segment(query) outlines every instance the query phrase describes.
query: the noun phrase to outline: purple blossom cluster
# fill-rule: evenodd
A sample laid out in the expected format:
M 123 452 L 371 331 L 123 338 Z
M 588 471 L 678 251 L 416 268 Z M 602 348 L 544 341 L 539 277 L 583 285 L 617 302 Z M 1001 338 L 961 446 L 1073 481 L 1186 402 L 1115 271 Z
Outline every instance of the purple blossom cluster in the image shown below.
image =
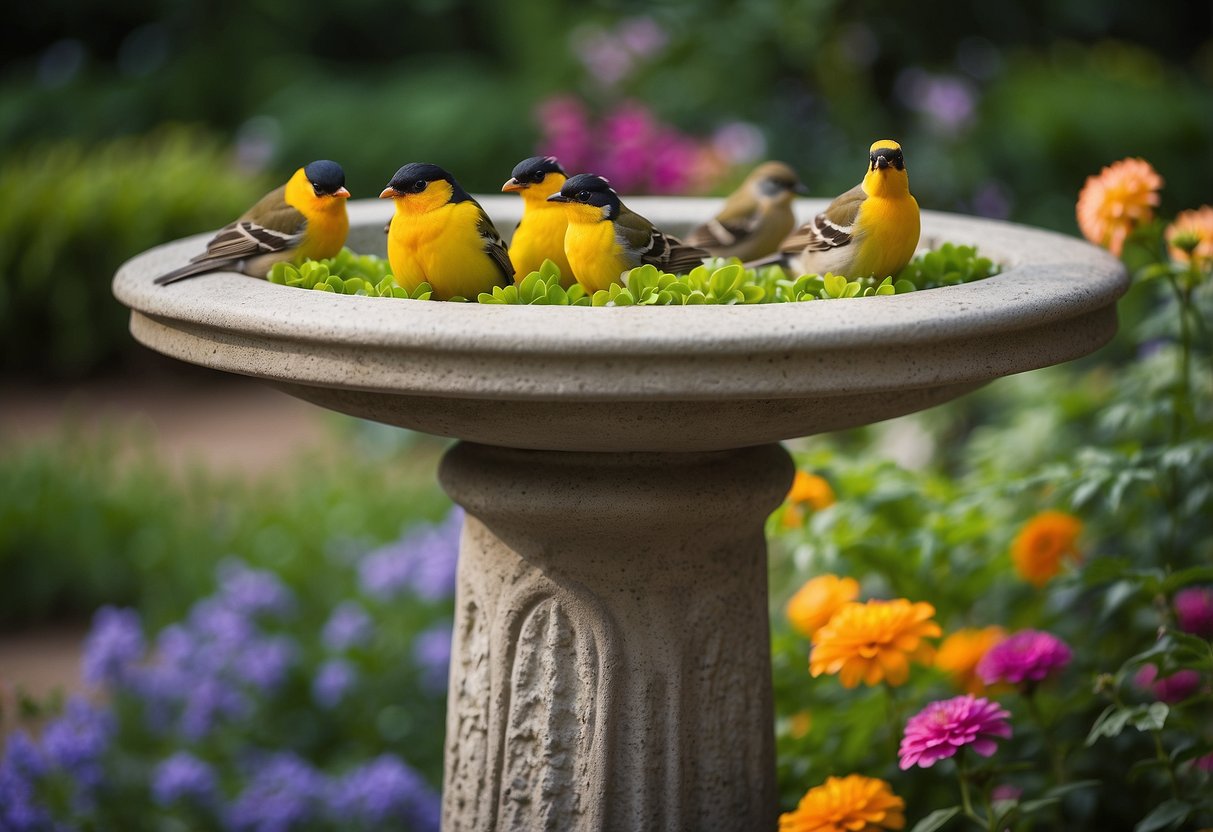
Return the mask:
M 1178 592 L 1174 599 L 1174 606 L 1179 627 L 1183 631 L 1206 638 L 1213 639 L 1213 587 L 1189 587 Z
M 989 757 L 997 750 L 997 739 L 1009 738 L 1013 732 L 1008 720 L 1011 714 L 996 703 L 970 695 L 965 695 L 931 703 L 908 720 L 899 750 L 900 768 L 904 770 L 917 765 L 928 769 L 936 762 L 953 756 L 962 749 L 969 748 L 979 755 Z
M 1062 640 L 1047 632 L 1028 629 L 1015 633 L 993 646 L 982 658 L 976 668 L 977 674 L 987 686 L 998 683 L 1021 684 L 1036 684 L 1055 674 L 1068 665 L 1072 657 L 1072 651 Z
M 165 809 L 203 813 L 234 832 L 281 832 L 301 828 L 404 828 L 424 831 L 439 829 L 440 799 L 420 774 L 395 754 L 385 754 L 330 774 L 294 752 L 261 750 L 246 730 L 248 721 L 276 703 L 309 656 L 299 641 L 281 630 L 298 607 L 293 593 L 273 574 L 233 560 L 220 565 L 217 592 L 195 603 L 182 621 L 165 628 L 148 644 L 137 611 L 107 607 L 98 611 L 85 644 L 82 672 L 87 682 L 111 694 L 103 707 L 78 697 L 69 701 L 63 715 L 46 726 L 38 744 L 19 731 L 6 738 L 0 768 L 0 831 L 21 832 L 65 829 L 45 798 L 51 792 L 62 794 L 61 779 L 69 783 L 72 812 L 85 818 L 105 783 L 110 757 L 118 742 L 117 703 L 136 704 L 148 729 L 169 745 L 170 753 L 147 767 L 147 793 L 153 803 Z M 358 565 L 357 578 L 367 596 L 387 601 L 405 594 L 437 602 L 453 595 L 462 513 L 455 511 L 443 522 L 410 531 L 401 541 L 367 555 Z M 352 696 L 360 678 L 357 662 L 375 635 L 375 624 L 360 600 L 346 600 L 333 608 L 316 638 L 323 650 L 309 681 L 312 700 L 322 710 L 332 710 Z M 445 689 L 450 656 L 450 625 L 445 622 L 418 635 L 411 651 L 425 688 L 439 694 Z
M 442 522 L 413 529 L 399 541 L 371 552 L 364 557 L 358 567 L 360 589 L 369 596 L 381 601 L 393 600 L 405 594 L 413 594 L 423 599 L 434 601 L 449 598 L 454 594 L 460 535 L 463 521 L 463 510 L 455 509 Z
M 659 120 L 649 108 L 636 101 L 623 101 L 595 121 L 585 104 L 573 96 L 562 95 L 547 99 L 539 105 L 535 114 L 542 131 L 539 152 L 556 156 L 567 170 L 594 172 L 607 178 L 620 193 L 653 193 L 658 194 L 702 192 L 721 179 L 732 165 L 753 162 L 765 151 L 765 140 L 757 128 L 742 121 L 721 126 L 713 137 L 706 139 L 691 136 Z

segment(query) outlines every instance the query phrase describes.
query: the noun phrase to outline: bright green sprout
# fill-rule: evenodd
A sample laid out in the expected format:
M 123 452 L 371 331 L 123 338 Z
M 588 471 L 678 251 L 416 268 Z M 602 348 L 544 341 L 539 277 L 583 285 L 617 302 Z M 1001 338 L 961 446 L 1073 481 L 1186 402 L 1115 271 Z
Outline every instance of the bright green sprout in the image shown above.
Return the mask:
M 686 275 L 665 274 L 652 265 L 639 266 L 622 276 L 622 282 L 591 294 L 578 284 L 563 289 L 560 269 L 550 260 L 514 284 L 477 295 L 481 304 L 579 306 L 728 305 L 791 302 L 891 295 L 975 281 L 998 273 L 998 267 L 971 247 L 948 244 L 917 256 L 895 277 L 849 279 L 840 275 L 802 275 L 792 280 L 778 265 L 747 270 L 738 259 L 710 258 Z M 344 248 L 336 257 L 326 260 L 276 264 L 269 275 L 270 282 L 335 293 L 424 300 L 431 298 L 431 287 L 424 283 L 411 294 L 394 283 L 387 260 L 369 255 L 358 256 Z

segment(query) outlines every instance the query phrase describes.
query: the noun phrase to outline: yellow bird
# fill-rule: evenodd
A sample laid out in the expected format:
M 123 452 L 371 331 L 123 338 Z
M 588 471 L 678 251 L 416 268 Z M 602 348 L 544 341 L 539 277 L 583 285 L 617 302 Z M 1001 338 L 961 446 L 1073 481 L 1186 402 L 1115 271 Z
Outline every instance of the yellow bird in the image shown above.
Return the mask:
M 154 282 L 163 285 L 204 273 L 218 271 L 239 271 L 251 276 L 264 278 L 275 263 L 288 260 L 321 259 L 336 256 L 345 243 L 349 227 L 346 202 L 351 193 L 346 189 L 344 172 L 336 162 L 319 160 L 298 169 L 286 184 L 270 192 L 236 220 L 223 228 L 208 242 L 206 250 L 192 259 L 189 264 L 156 278 Z
M 559 193 L 549 196 L 548 201 L 563 203 L 569 224 L 565 239 L 565 253 L 577 281 L 589 292 L 605 289 L 614 283 L 622 283 L 621 274 L 643 264 L 651 264 L 666 272 L 684 273 L 699 265 L 709 254 L 704 250 L 687 245 L 655 228 L 651 222 L 627 208 L 604 178 L 591 174 L 578 174 L 567 180 Z
M 412 292 L 423 282 L 430 283 L 435 298 L 445 300 L 456 296 L 472 298 L 497 286 L 509 286 L 512 282 L 514 272 L 505 244 L 487 214 L 447 171 L 435 165 L 423 163 L 410 163 L 399 169 L 379 197 L 395 199 L 395 212 L 388 226 L 388 257 L 396 283 Z
M 736 257 L 743 260 L 751 260 L 769 255 L 779 250 L 781 243 L 797 225 L 792 205 L 795 195 L 808 192 L 794 170 L 783 162 L 769 161 L 757 166 L 727 199 L 723 208 L 713 219 L 692 231 L 685 240 L 687 244 L 703 248 L 715 257 Z
M 917 247 L 920 234 L 919 207 L 909 188 L 903 153 L 899 144 L 890 140 L 880 140 L 871 145 L 868 170 L 861 184 L 839 196 L 820 214 L 793 233 L 781 247 L 782 265 L 793 274 L 824 274 L 828 272 L 852 278 L 894 276 L 908 263 Z
M 545 259 L 550 259 L 559 267 L 562 277 L 562 285 L 566 288 L 576 283 L 563 248 L 567 224 L 566 214 L 561 206 L 547 201 L 550 196 L 559 192 L 568 177 L 554 156 L 536 156 L 522 161 L 513 169 L 511 178 L 502 185 L 502 192 L 519 192 L 524 204 L 524 213 L 513 234 L 509 247 L 509 256 L 518 279 L 538 270 Z

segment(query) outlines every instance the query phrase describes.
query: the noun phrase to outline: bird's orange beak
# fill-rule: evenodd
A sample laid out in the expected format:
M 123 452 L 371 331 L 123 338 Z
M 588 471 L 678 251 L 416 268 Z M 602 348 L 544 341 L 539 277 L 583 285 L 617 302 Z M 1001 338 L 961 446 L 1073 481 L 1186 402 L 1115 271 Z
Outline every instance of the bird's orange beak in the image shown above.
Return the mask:
M 336 191 L 331 196 L 349 199 L 351 195 L 348 189 L 343 186 Z
M 393 198 L 401 196 L 400 192 L 389 186 L 382 191 L 379 196 L 380 199 Z
M 501 192 L 511 192 L 523 190 L 526 186 L 515 178 L 511 178 L 504 183 L 501 188 Z

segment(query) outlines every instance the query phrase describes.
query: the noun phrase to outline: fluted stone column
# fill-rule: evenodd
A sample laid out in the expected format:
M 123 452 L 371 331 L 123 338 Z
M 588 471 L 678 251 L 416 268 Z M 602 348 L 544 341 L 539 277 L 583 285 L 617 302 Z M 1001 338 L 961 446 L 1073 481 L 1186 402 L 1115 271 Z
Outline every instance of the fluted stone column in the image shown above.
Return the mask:
M 444 489 L 468 511 L 461 547 L 447 723 L 443 829 L 449 832 L 496 830 L 586 832 L 605 830 L 770 830 L 775 826 L 776 803 L 764 520 L 785 495 L 793 473 L 789 456 L 779 445 L 696 454 L 612 454 L 513 450 L 464 442 L 449 450 L 439 474 Z

